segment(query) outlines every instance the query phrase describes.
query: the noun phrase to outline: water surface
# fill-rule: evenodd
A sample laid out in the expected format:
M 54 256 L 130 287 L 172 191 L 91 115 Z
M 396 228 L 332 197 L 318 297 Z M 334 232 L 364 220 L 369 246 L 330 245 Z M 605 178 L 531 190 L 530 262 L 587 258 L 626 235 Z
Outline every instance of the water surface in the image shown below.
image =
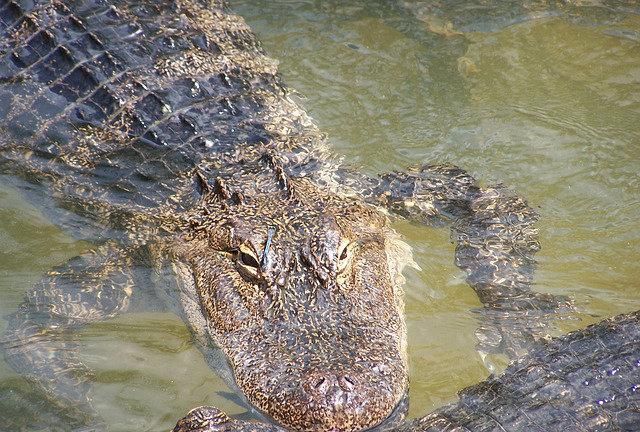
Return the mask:
M 578 313 L 558 324 L 558 334 L 615 314 L 640 309 L 640 176 L 640 15 L 636 2 L 569 1 L 563 9 L 549 9 L 544 2 L 502 2 L 500 7 L 471 8 L 468 2 L 234 0 L 231 6 L 248 20 L 271 56 L 280 61 L 280 70 L 295 99 L 308 110 L 344 162 L 372 174 L 422 163 L 455 163 L 486 184 L 502 183 L 528 199 L 541 215 L 539 226 L 542 246 L 535 289 L 572 297 Z M 83 360 L 96 371 L 94 403 L 113 431 L 170 429 L 179 415 L 195 405 L 213 404 L 234 415 L 244 412 L 222 381 L 209 370 L 182 323 L 171 314 L 159 311 L 122 317 L 88 327 L 82 332 Z M 453 262 L 453 250 L 447 229 L 423 227 L 399 221 L 394 224 L 413 247 L 421 272 L 408 269 L 406 290 L 411 372 L 411 416 L 419 416 L 455 399 L 456 391 L 484 379 L 489 372 L 475 350 L 476 309 L 480 304 Z M 0 316 L 15 311 L 23 293 L 50 267 L 63 263 L 89 246 L 61 231 L 11 186 L 0 188 Z M 14 407 L 14 418 L 35 416 L 40 408 L 25 382 L 0 361 L 0 387 L 6 390 L 2 407 Z

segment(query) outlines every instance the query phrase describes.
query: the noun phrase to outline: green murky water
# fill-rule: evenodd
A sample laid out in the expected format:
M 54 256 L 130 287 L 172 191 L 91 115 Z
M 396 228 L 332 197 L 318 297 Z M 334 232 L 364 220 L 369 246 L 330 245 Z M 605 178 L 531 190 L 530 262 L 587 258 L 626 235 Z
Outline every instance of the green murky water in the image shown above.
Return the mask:
M 537 290 L 571 296 L 579 309 L 574 319 L 559 323 L 559 331 L 568 331 L 614 314 L 640 309 L 640 16 L 637 1 L 567 1 L 563 10 L 548 10 L 536 2 L 505 2 L 489 11 L 464 7 L 462 2 L 339 1 L 234 0 L 232 4 L 258 34 L 270 56 L 280 61 L 280 70 L 299 101 L 317 122 L 339 155 L 368 172 L 384 172 L 423 162 L 451 162 L 463 167 L 487 184 L 501 182 L 518 192 L 539 210 L 542 250 L 538 255 Z M 232 414 L 241 413 L 222 381 L 212 374 L 193 345 L 184 324 L 168 313 L 128 315 L 83 330 L 83 360 L 96 371 L 94 403 L 114 431 L 170 429 L 179 414 L 198 404 L 214 404 Z M 488 372 L 474 349 L 476 317 L 470 310 L 480 304 L 453 264 L 453 249 L 446 229 L 431 229 L 400 222 L 395 225 L 410 242 L 423 272 L 407 271 L 407 302 L 411 371 L 411 416 L 421 415 L 455 398 L 456 390 L 485 378 Z M 51 266 L 63 263 L 87 246 L 65 235 L 10 187 L 2 187 L 0 197 L 0 316 L 15 311 L 24 291 Z M 17 401 L 29 394 L 27 385 L 0 360 L 0 387 L 11 390 Z M 40 409 L 35 406 L 0 415 L 31 416 Z

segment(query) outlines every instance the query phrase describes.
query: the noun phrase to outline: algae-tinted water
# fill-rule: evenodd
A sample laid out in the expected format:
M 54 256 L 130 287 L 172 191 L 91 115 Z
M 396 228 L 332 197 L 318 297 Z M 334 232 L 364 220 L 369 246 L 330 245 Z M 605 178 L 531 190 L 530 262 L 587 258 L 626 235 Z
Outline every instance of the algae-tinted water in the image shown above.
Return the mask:
M 370 173 L 397 170 L 412 164 L 446 162 L 464 167 L 485 184 L 502 183 L 526 197 L 541 215 L 536 289 L 572 297 L 579 312 L 558 324 L 558 333 L 578 328 L 610 315 L 640 309 L 640 177 L 640 18 L 636 2 L 563 2 L 563 8 L 549 8 L 545 2 L 500 2 L 500 7 L 487 6 L 487 2 L 456 2 L 235 0 L 231 6 L 247 19 L 272 57 L 279 60 L 281 73 L 293 94 L 327 134 L 332 147 L 348 163 Z M 96 371 L 94 403 L 113 431 L 169 429 L 179 415 L 195 405 L 214 404 L 232 414 L 243 412 L 220 379 L 211 373 L 191 341 L 184 324 L 167 312 L 123 316 L 82 330 L 83 360 Z M 421 272 L 408 270 L 406 290 L 411 372 L 411 416 L 418 416 L 454 399 L 458 389 L 483 379 L 490 372 L 475 350 L 476 307 L 480 304 L 454 264 L 448 230 L 396 222 L 396 226 L 413 247 Z M 15 311 L 24 291 L 52 266 L 61 263 L 88 247 L 60 230 L 11 187 L 0 188 L 0 316 Z M 15 408 L 0 415 L 16 424 L 44 410 L 26 383 L 0 361 L 0 404 Z M 500 368 L 501 358 L 490 359 Z

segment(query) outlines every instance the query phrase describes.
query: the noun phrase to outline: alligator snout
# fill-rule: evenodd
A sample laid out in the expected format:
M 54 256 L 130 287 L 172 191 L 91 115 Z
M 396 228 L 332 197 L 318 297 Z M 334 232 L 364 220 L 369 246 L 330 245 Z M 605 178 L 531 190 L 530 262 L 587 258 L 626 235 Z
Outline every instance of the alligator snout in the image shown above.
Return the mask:
M 364 377 L 328 372 L 311 373 L 304 379 L 301 385 L 307 407 L 307 418 L 305 422 L 313 431 L 350 431 L 361 430 L 365 425 L 372 426 L 382 421 L 393 409 L 398 402 L 394 395 L 366 385 Z
M 385 420 L 399 403 L 403 392 L 396 391 L 404 387 L 393 382 L 393 378 L 386 375 L 387 368 L 362 365 L 361 369 L 352 366 L 351 370 L 314 370 L 303 374 L 296 389 L 288 393 L 283 403 L 289 406 L 296 406 L 297 419 L 287 419 L 289 425 L 298 430 L 321 432 L 338 431 L 358 431 L 372 427 Z
M 296 332 L 284 334 L 274 328 L 264 329 L 254 329 L 250 334 L 244 333 L 242 338 L 254 348 L 251 352 L 244 351 L 242 357 L 232 358 L 234 365 L 242 364 L 247 367 L 235 367 L 236 379 L 247 396 L 249 401 L 280 425 L 292 431 L 317 432 L 354 432 L 369 429 L 385 421 L 405 398 L 407 386 L 407 366 L 403 351 L 397 341 L 395 334 L 371 324 L 367 326 L 357 323 L 330 326 L 316 323 L 313 327 L 302 325 L 296 326 Z M 259 348 L 251 342 L 259 339 L 262 343 Z M 268 334 L 259 334 L 268 330 Z

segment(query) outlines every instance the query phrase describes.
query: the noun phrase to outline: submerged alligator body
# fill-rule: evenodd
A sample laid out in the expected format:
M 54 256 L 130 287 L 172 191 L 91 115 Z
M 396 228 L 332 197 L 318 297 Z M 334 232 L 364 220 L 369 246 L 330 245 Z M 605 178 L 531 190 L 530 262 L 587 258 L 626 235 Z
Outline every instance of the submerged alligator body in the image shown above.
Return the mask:
M 49 273 L 29 291 L 18 311 L 10 317 L 2 339 L 7 361 L 60 407 L 71 428 L 99 423 L 91 407 L 90 373 L 81 362 L 74 332 L 82 326 L 132 310 L 142 285 L 156 285 L 156 295 L 186 321 L 208 361 L 219 365 L 216 346 L 227 357 L 236 384 L 251 404 L 288 429 L 357 431 L 381 424 L 403 400 L 407 389 L 406 331 L 403 317 L 402 268 L 411 261 L 410 249 L 391 228 L 388 213 L 420 223 L 450 223 L 456 247 L 456 262 L 483 303 L 481 349 L 517 357 L 545 333 L 548 317 L 566 304 L 564 299 L 532 292 L 531 283 L 537 244 L 536 215 L 521 199 L 500 188 L 481 188 L 469 174 L 452 166 L 429 166 L 367 178 L 338 164 L 329 156 L 322 136 L 301 108 L 287 98 L 273 60 L 266 57 L 249 28 L 220 1 L 0 1 L 0 171 L 36 184 L 44 206 L 62 226 L 84 227 L 73 234 L 93 241 L 97 247 Z M 135 268 L 153 267 L 156 281 L 138 277 Z

